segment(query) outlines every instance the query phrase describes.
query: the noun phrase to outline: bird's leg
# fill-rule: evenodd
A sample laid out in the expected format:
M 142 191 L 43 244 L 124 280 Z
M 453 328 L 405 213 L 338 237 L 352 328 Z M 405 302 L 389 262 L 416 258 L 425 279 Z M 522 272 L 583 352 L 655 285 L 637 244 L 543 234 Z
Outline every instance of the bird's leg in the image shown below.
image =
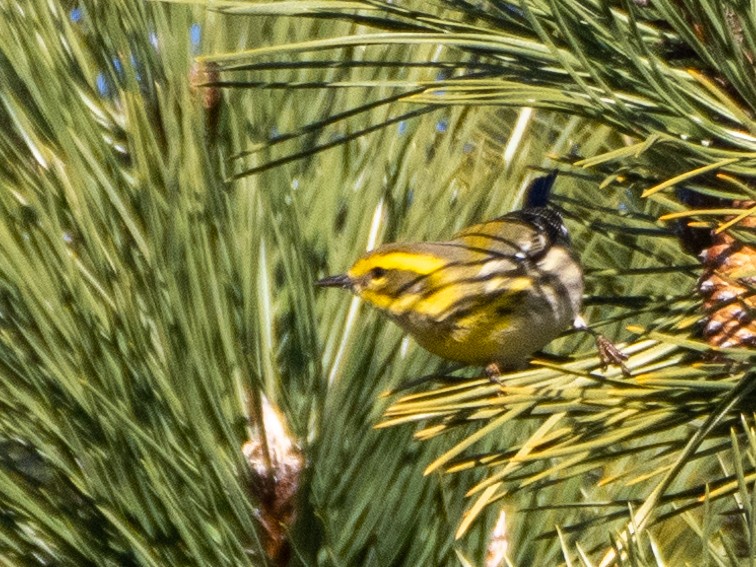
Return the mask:
M 573 324 L 575 328 L 589 333 L 594 337 L 597 350 L 604 370 L 610 365 L 616 365 L 620 367 L 624 376 L 630 376 L 631 374 L 629 370 L 624 363 L 629 357 L 621 351 L 607 338 L 603 335 L 590 328 L 582 317 L 578 315 Z

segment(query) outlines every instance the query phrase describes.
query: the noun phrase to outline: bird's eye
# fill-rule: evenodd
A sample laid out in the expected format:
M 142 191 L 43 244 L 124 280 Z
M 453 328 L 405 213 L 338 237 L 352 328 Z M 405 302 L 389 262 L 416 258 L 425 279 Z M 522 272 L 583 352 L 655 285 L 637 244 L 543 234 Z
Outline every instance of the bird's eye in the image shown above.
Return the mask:
M 385 269 L 381 267 L 375 267 L 370 270 L 370 275 L 372 279 L 378 279 L 383 278 L 386 274 L 387 273 L 386 269 Z

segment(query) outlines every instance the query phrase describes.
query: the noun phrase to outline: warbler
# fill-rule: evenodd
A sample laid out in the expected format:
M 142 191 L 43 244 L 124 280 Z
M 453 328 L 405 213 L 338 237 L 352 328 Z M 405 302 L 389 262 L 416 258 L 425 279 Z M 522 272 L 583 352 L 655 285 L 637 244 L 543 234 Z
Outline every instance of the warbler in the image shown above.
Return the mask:
M 571 246 L 567 229 L 560 214 L 550 207 L 529 207 L 462 230 L 448 241 L 386 244 L 360 257 L 346 273 L 327 277 L 316 282 L 317 286 L 346 288 L 386 314 L 428 351 L 449 360 L 484 367 L 491 376 L 524 366 L 528 358 L 574 324 L 588 331 L 580 316 L 584 284 L 582 267 Z M 594 332 L 604 361 L 620 363 L 623 356 L 605 339 Z

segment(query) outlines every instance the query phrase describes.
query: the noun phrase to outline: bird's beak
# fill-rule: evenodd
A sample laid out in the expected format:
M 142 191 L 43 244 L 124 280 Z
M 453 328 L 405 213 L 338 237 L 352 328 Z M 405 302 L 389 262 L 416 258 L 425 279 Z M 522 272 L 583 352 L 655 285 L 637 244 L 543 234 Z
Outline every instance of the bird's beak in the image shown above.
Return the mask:
M 345 274 L 336 275 L 327 277 L 317 281 L 314 285 L 321 287 L 336 287 L 348 289 L 351 289 L 353 285 L 351 278 Z

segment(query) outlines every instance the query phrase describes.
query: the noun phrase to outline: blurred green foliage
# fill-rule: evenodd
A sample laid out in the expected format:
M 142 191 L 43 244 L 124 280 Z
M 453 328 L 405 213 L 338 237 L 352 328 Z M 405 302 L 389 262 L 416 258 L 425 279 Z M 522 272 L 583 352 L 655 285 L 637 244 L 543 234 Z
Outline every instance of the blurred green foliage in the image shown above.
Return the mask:
M 753 552 L 753 420 L 747 375 L 754 356 L 748 348 L 728 353 L 736 364 L 701 357 L 707 347 L 695 334 L 702 303 L 693 293 L 700 270 L 662 214 L 691 208 L 663 183 L 674 178 L 694 192 L 722 198 L 752 198 L 753 14 L 738 2 L 727 9 L 712 1 L 598 2 L 449 3 L 311 2 L 136 3 L 114 0 L 0 5 L 0 76 L 5 87 L 0 93 L 0 185 L 0 557 L 7 565 L 264 565 L 258 501 L 241 448 L 247 439 L 261 435 L 256 419 L 261 391 L 281 408 L 307 460 L 292 539 L 292 563 L 307 565 L 433 565 L 482 564 L 492 523 L 505 505 L 511 564 L 599 564 L 635 520 L 638 536 L 623 544 L 622 564 L 673 564 L 705 558 L 713 564 L 730 566 Z M 421 382 L 410 399 L 384 394 L 418 378 L 449 369 L 377 315 L 339 293 L 314 293 L 315 278 L 342 270 L 371 243 L 446 237 L 466 225 L 518 208 L 530 179 L 554 166 L 562 170 L 555 192 L 587 271 L 587 318 L 598 330 L 627 344 L 633 379 L 599 371 L 591 340 L 570 334 L 548 347 L 565 362 L 550 361 L 507 378 L 502 389 L 481 380 Z M 483 512 L 460 540 L 454 539 L 464 512 L 475 501 Z M 699 210 L 693 218 L 714 226 L 723 216 Z M 374 429 L 385 418 L 422 424 Z

